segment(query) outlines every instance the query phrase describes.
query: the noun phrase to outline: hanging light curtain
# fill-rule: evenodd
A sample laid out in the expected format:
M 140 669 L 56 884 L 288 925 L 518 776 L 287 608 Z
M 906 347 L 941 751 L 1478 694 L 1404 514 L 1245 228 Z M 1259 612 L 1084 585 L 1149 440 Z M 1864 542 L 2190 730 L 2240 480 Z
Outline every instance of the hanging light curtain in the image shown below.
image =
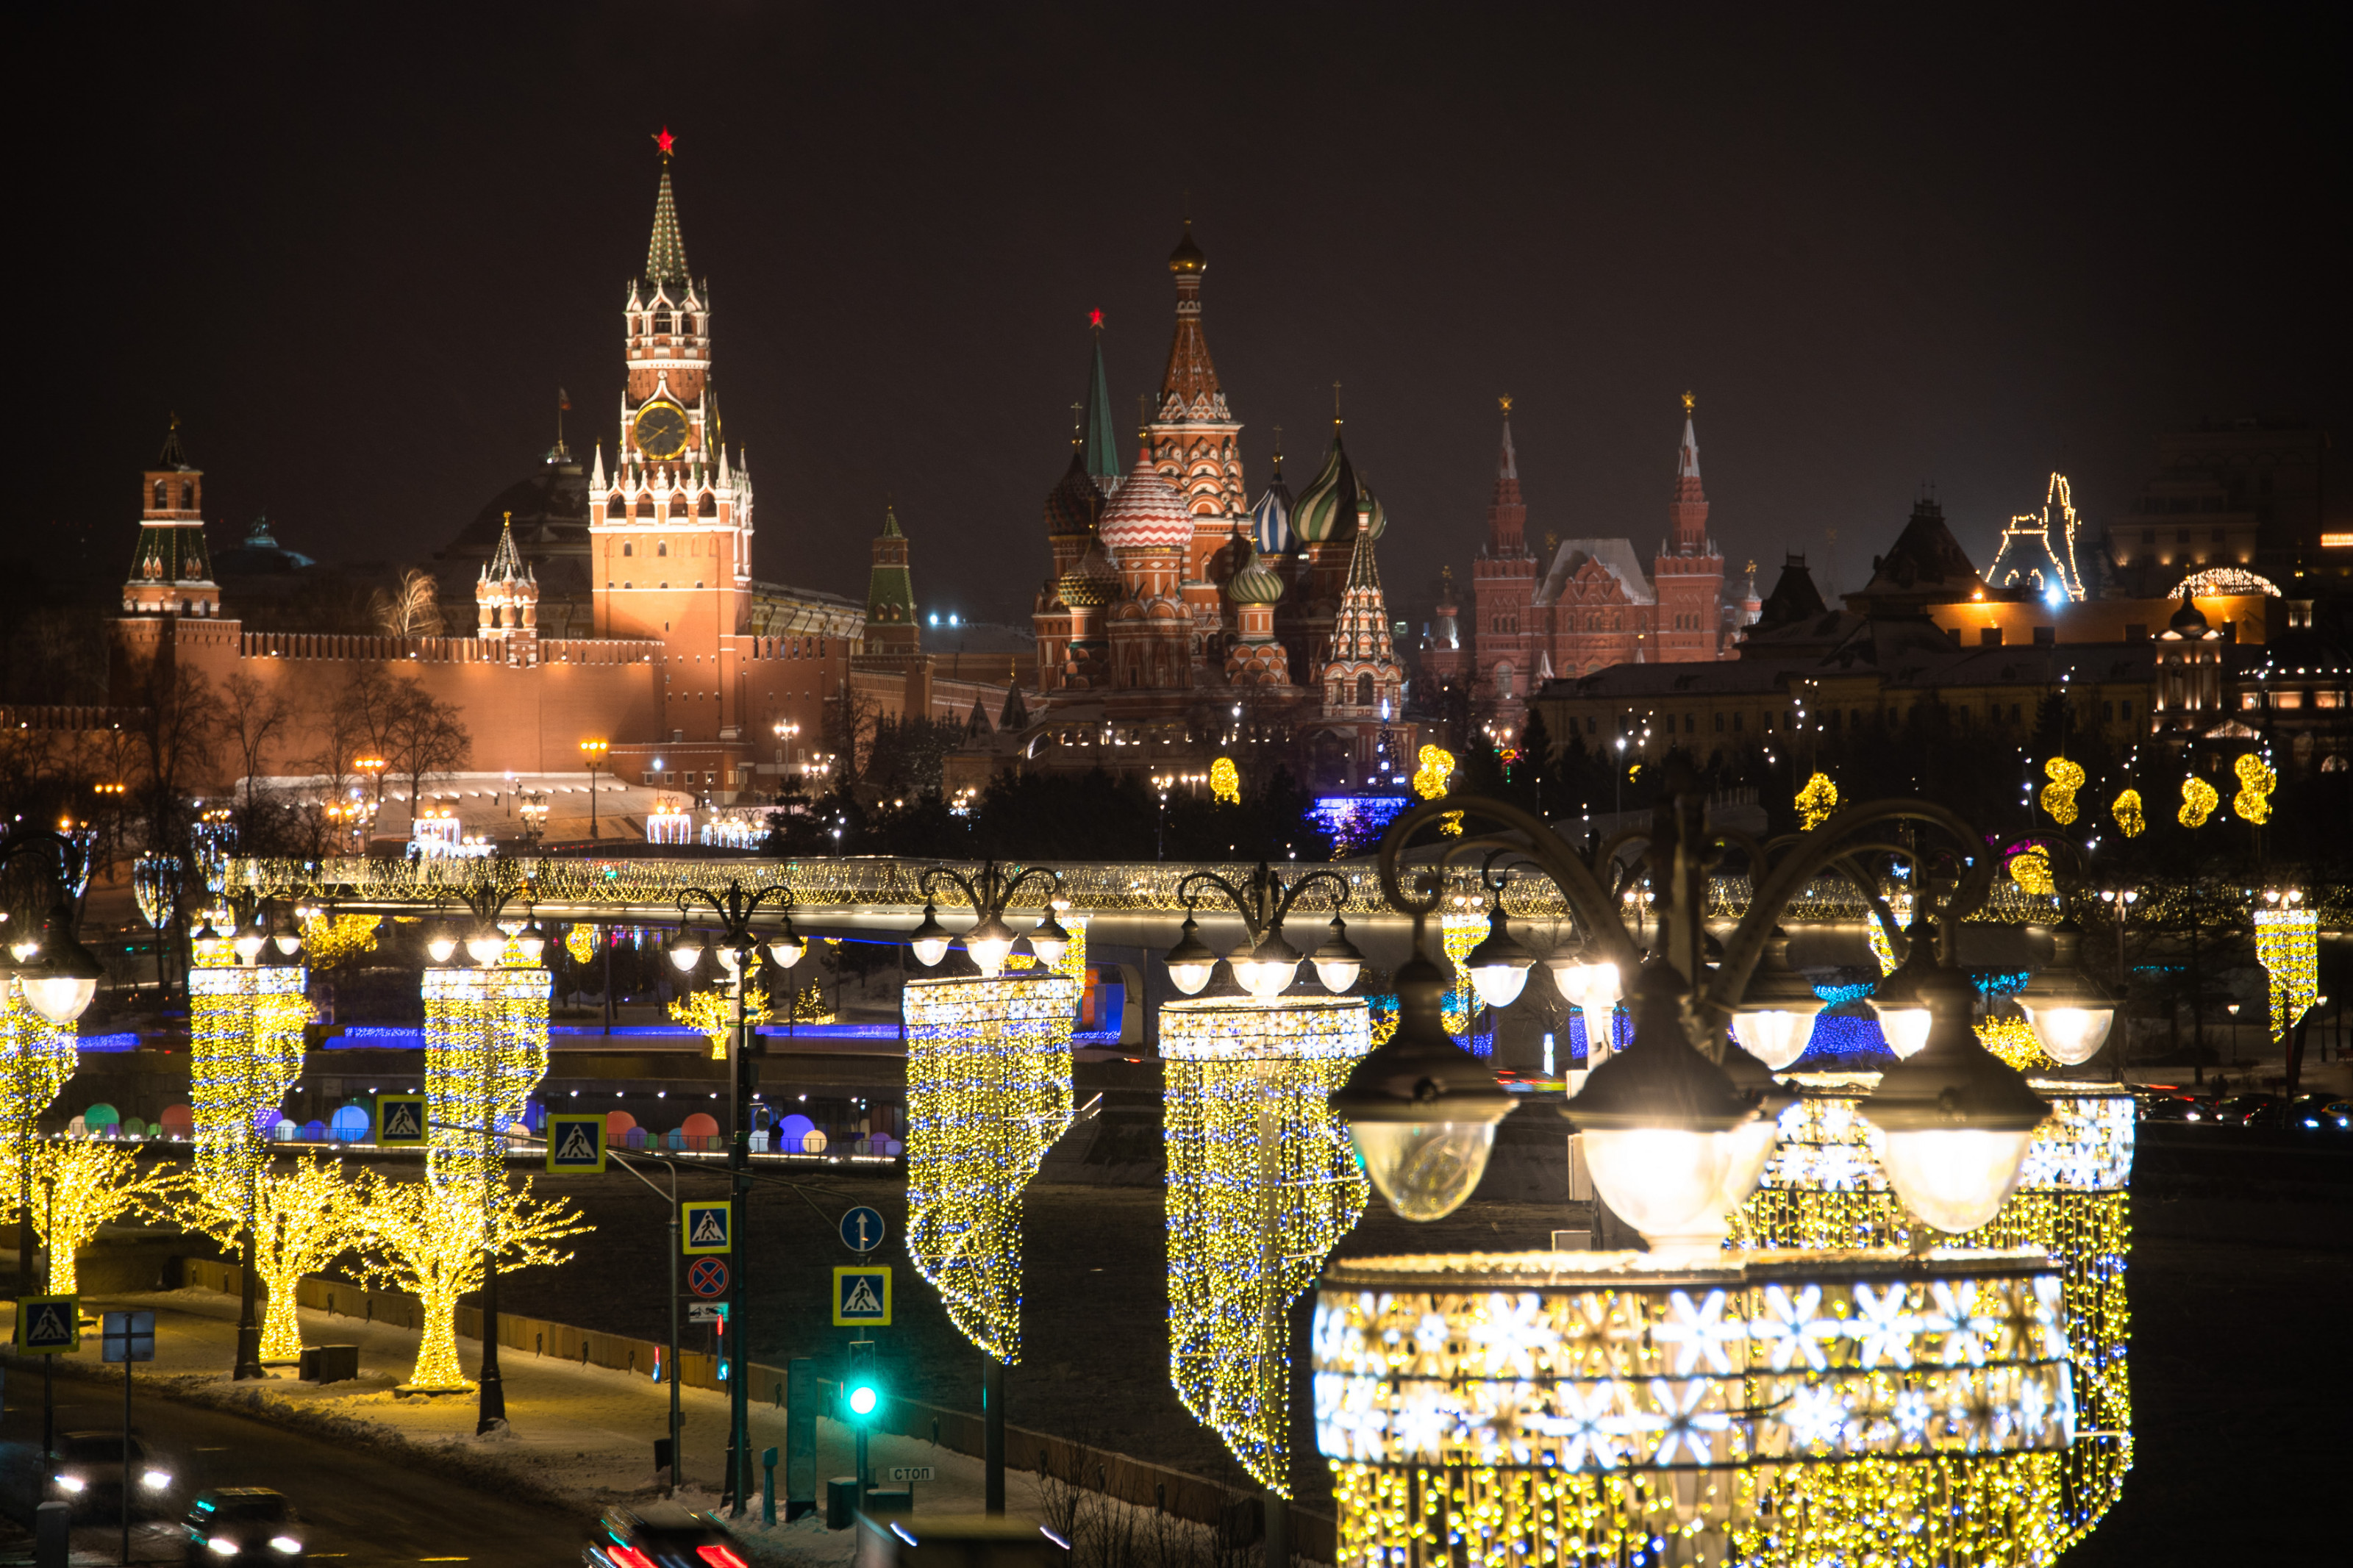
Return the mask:
M 284 1097 L 300 1075 L 305 1044 L 307 971 L 302 964 L 240 962 L 233 944 L 225 939 L 195 943 L 195 965 L 189 970 L 191 1107 L 196 1176 L 231 1210 L 250 1213 L 250 1184 L 264 1162 L 266 1144 Z
M 1328 1251 L 1363 1215 L 1370 1192 L 1345 1125 L 1326 1103 L 1370 1047 L 1370 1014 L 1363 999 L 1307 994 L 1264 1001 L 1242 996 L 1170 1002 L 1161 1009 L 1159 1032 L 1165 1068 L 1171 1378 L 1187 1409 L 1214 1431 L 1261 1486 L 1291 1497 L 1289 1307 L 1314 1282 Z
M 437 1176 L 460 1172 L 477 1178 L 491 1169 L 502 1170 L 506 1129 L 522 1118 L 527 1100 L 544 1077 L 548 1063 L 550 971 L 523 957 L 520 944 L 510 941 L 491 965 L 429 967 L 424 971 L 427 1063 L 426 1089 Z

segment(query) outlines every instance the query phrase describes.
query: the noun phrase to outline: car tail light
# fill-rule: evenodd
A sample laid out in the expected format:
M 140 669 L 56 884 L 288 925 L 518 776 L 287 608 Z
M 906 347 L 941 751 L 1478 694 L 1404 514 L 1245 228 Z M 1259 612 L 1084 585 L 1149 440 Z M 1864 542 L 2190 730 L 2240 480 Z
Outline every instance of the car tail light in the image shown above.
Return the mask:
M 654 1568 L 652 1562 L 643 1552 L 627 1545 L 616 1543 L 610 1550 L 608 1554 L 619 1568 Z
M 712 1543 L 700 1546 L 696 1549 L 698 1556 L 712 1568 L 749 1568 L 744 1559 L 723 1544 Z

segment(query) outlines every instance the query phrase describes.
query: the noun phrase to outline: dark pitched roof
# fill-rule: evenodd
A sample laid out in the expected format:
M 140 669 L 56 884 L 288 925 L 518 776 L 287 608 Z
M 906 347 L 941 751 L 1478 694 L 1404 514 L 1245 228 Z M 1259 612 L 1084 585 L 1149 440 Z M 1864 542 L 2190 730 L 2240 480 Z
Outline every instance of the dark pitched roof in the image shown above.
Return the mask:
M 1916 502 L 1909 520 L 1887 554 L 1873 558 L 1873 576 L 1862 593 L 1845 595 L 1851 607 L 1866 611 L 1893 601 L 1915 605 L 1964 599 L 1985 587 L 1979 574 L 1946 524 L 1939 503 L 1926 498 Z
M 1760 614 L 1749 635 L 1752 637 L 1825 614 L 1828 606 L 1811 576 L 1803 553 L 1788 553 L 1780 574 L 1769 595 L 1763 600 Z

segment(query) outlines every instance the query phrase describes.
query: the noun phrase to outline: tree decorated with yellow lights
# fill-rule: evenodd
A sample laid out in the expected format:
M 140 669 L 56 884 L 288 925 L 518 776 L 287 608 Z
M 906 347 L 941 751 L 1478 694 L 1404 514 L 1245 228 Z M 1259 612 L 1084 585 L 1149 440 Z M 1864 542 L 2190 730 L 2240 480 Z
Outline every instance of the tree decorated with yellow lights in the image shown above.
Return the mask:
M 2118 795 L 2112 805 L 2112 817 L 2119 831 L 2127 838 L 2137 837 L 2146 828 L 2142 797 L 2137 789 L 2127 788 Z
M 1239 772 L 1231 758 L 1221 755 L 1214 760 L 1209 771 L 1209 782 L 1214 798 L 1223 804 L 1239 805 L 1240 801 Z
M 2241 784 L 2232 800 L 2232 810 L 2240 819 L 2259 826 L 2267 822 L 2271 814 L 2269 799 L 2276 785 L 2276 774 L 2259 754 L 2248 752 L 2234 762 L 2234 773 Z
M 47 1290 L 53 1294 L 72 1294 L 78 1289 L 77 1253 L 95 1237 L 100 1227 L 129 1212 L 157 1215 L 170 1211 L 188 1178 L 177 1168 L 159 1167 L 142 1173 L 132 1152 L 112 1143 L 85 1139 L 61 1139 L 37 1142 L 31 1150 L 32 1216 L 47 1255 Z
M 534 1199 L 528 1177 L 516 1184 L 501 1178 L 491 1184 L 487 1201 L 476 1181 L 429 1166 L 426 1180 L 398 1180 L 364 1171 L 357 1183 L 356 1216 L 362 1245 L 357 1269 L 367 1283 L 416 1295 L 423 1312 L 418 1355 L 409 1384 L 428 1390 L 471 1387 L 463 1374 L 456 1347 L 455 1319 L 460 1299 L 481 1285 L 489 1239 L 495 1242 L 496 1265 L 501 1273 L 526 1267 L 562 1265 L 572 1256 L 555 1243 L 590 1228 L 566 1201 Z
M 2048 782 L 2042 791 L 2040 798 L 2042 809 L 2054 822 L 2062 826 L 2073 825 L 2079 813 L 2073 796 L 2085 782 L 2087 776 L 2079 765 L 2063 756 L 2048 759 L 2043 766 Z
M 1795 797 L 1794 803 L 1801 819 L 1801 831 L 1812 831 L 1836 811 L 1839 799 L 1837 788 L 1826 773 L 1815 772 Z
M 1360 999 L 1304 997 L 1268 1002 L 1235 997 L 1173 1002 L 1161 1013 L 1161 1043 L 1166 1067 L 1168 1289 L 1172 1382 L 1189 1412 L 1217 1433 L 1253 1478 L 1282 1497 L 1292 1496 L 1289 1447 L 1291 1363 L 1288 1349 L 1290 1304 L 1313 1284 L 1330 1248 L 1356 1223 L 1370 1194 L 1345 1126 L 1328 1107 L 1328 1099 L 1371 1045 L 1368 1011 Z
M 2202 826 L 2220 802 L 2219 793 L 2203 779 L 2192 773 L 2184 779 L 2181 788 L 2182 802 L 2178 814 L 2178 819 L 2183 826 L 2193 829 Z
M 302 931 L 303 952 L 309 967 L 321 970 L 333 969 L 352 959 L 375 951 L 382 917 L 370 914 L 321 914 L 305 921 Z
M 260 1353 L 265 1362 L 296 1361 L 303 1348 L 297 1298 L 301 1278 L 322 1271 L 364 1238 L 358 1191 L 340 1161 L 312 1154 L 298 1157 L 289 1168 L 263 1171 L 256 1186 L 254 1267 L 266 1294 L 266 1311 Z M 241 1237 L 246 1218 L 241 1208 L 222 1207 L 215 1194 L 199 1184 L 175 1205 L 174 1215 L 183 1225 L 229 1243 Z
M 670 1017 L 703 1034 L 709 1041 L 712 1060 L 727 1060 L 729 1054 L 728 1046 L 737 1022 L 736 998 L 732 985 L 699 991 L 673 1000 L 668 1009 Z M 746 1028 L 768 1022 L 772 1016 L 769 995 L 765 988 L 754 983 L 744 994 L 744 1019 Z
M 2021 1071 L 2051 1071 L 2057 1066 L 2047 1055 L 2031 1026 L 2021 1017 L 1990 1017 L 1974 1026 L 1978 1038 L 1989 1052 Z

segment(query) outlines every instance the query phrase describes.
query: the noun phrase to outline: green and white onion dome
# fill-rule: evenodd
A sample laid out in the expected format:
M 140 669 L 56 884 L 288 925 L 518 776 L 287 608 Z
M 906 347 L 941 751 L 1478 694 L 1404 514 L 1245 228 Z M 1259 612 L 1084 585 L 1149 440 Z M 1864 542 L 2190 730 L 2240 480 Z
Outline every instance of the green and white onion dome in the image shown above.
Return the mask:
M 1255 546 L 1250 549 L 1243 565 L 1228 583 L 1225 589 L 1226 596 L 1236 605 L 1271 605 L 1279 603 L 1286 592 L 1286 584 L 1281 576 L 1264 564 Z

